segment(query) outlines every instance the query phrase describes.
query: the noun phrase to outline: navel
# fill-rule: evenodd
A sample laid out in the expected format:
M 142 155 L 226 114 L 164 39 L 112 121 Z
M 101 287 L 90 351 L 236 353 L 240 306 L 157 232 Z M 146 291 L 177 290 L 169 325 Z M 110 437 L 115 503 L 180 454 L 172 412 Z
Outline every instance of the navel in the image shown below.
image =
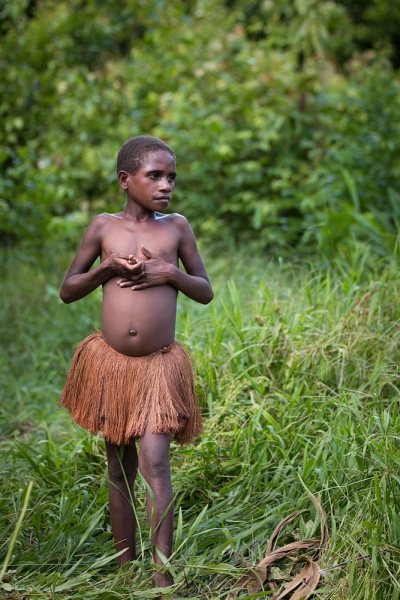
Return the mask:
M 134 329 L 130 329 L 129 333 L 131 336 L 135 336 L 137 335 L 137 331 Z

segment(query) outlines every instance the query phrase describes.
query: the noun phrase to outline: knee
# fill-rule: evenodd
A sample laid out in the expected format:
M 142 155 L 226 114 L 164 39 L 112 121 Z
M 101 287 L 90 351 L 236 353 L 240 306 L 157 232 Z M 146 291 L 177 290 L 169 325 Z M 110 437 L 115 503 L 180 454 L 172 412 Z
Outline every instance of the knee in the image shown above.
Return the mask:
M 108 469 L 109 480 L 113 487 L 116 487 L 117 489 L 124 490 L 127 486 L 130 487 L 133 485 L 136 475 L 138 469 L 123 469 L 120 465 L 116 466 L 114 466 Z
M 155 451 L 144 451 L 139 454 L 139 469 L 146 478 L 157 479 L 162 479 L 166 477 L 170 477 L 170 468 L 169 455 Z
M 124 485 L 128 482 L 131 485 L 135 479 L 137 471 L 138 470 L 131 467 L 130 466 L 126 468 L 120 465 L 109 465 L 108 472 L 110 481 L 115 484 L 119 487 Z
M 108 474 L 111 482 L 119 487 L 123 486 L 127 483 L 132 484 L 135 479 L 137 472 L 137 460 L 129 460 L 125 457 L 121 460 L 117 453 L 109 453 L 108 458 Z

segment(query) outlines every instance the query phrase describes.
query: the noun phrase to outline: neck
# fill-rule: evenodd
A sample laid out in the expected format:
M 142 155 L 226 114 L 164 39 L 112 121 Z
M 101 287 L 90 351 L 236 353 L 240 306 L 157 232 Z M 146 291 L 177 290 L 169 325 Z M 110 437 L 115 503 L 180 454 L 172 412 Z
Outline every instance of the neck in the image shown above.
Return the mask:
M 155 211 L 149 211 L 141 207 L 135 206 L 130 205 L 132 204 L 127 203 L 124 209 L 121 214 L 124 218 L 131 220 L 140 221 L 151 220 L 155 218 Z

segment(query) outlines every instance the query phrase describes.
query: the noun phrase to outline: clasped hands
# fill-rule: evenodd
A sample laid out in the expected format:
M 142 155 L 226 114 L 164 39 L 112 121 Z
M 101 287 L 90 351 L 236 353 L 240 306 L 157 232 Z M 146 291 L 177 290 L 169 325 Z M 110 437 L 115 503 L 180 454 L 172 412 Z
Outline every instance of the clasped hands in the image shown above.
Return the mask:
M 145 259 L 139 260 L 133 255 L 125 256 L 117 255 L 114 259 L 115 264 L 118 265 L 118 274 L 121 274 L 123 278 L 118 280 L 119 287 L 124 288 L 130 287 L 134 290 L 138 290 L 153 286 L 160 285 L 168 283 L 168 275 L 166 267 L 167 263 L 160 257 L 154 254 L 141 244 L 141 251 Z

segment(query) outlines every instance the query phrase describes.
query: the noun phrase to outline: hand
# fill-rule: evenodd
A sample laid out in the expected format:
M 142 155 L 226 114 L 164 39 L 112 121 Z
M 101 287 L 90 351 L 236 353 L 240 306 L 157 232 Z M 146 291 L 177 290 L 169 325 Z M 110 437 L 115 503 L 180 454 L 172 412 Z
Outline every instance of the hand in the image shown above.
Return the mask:
M 145 261 L 140 261 L 143 266 L 142 270 L 137 275 L 135 279 L 131 278 L 118 281 L 119 287 L 131 287 L 132 290 L 139 290 L 154 286 L 161 285 L 169 282 L 170 269 L 170 265 L 159 256 L 155 255 L 141 244 L 141 251 L 146 259 Z M 132 286 L 132 281 L 134 281 L 136 285 Z
M 111 267 L 115 275 L 119 275 L 122 276 L 124 281 L 128 280 L 132 283 L 139 279 L 143 271 L 143 260 L 139 261 L 132 255 L 126 255 L 119 253 L 112 253 L 108 258 Z

